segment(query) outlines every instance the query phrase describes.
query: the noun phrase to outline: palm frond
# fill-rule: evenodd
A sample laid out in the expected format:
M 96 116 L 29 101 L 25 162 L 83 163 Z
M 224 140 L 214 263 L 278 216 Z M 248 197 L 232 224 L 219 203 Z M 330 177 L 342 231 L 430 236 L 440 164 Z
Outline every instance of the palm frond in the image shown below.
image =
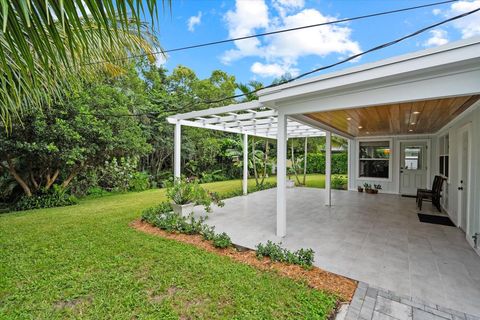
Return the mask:
M 0 119 L 8 127 L 12 120 L 21 116 L 23 112 L 49 102 L 61 96 L 64 87 L 73 78 L 84 75 L 92 75 L 98 72 L 110 71 L 117 75 L 121 70 L 121 62 L 126 60 L 130 55 L 146 54 L 151 61 L 156 58 L 152 55 L 153 48 L 160 48 L 158 42 L 141 18 L 148 14 L 155 17 L 157 9 L 157 0 L 151 0 L 27 0 L 9 1 L 1 0 L 0 5 Z M 170 7 L 170 0 L 162 0 L 167 2 Z

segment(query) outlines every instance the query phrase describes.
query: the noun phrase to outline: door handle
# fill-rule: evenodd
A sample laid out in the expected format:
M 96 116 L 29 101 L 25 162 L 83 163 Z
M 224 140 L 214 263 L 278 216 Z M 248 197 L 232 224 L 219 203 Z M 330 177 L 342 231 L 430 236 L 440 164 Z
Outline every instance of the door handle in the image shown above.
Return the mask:
M 463 190 L 463 187 L 458 187 L 458 190 Z

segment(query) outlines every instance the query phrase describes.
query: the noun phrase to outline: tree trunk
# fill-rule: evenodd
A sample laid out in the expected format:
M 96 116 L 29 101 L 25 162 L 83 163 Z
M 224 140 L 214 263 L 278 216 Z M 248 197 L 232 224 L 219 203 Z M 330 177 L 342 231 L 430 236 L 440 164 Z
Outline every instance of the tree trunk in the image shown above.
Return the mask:
M 12 175 L 17 182 L 22 188 L 26 196 L 31 197 L 32 195 L 31 189 L 30 188 L 24 179 L 17 173 L 15 168 L 10 158 L 7 159 L 9 173 Z
M 291 148 L 292 168 L 294 172 L 294 174 L 298 184 L 301 185 L 301 183 L 297 173 L 295 162 L 294 155 L 294 151 L 293 140 L 292 138 Z
M 303 181 L 303 185 L 306 185 L 306 181 L 307 165 L 307 153 L 308 141 L 308 137 L 305 137 L 304 154 L 304 166 Z
M 257 170 L 256 166 L 255 153 L 255 140 L 252 136 L 252 160 L 256 185 L 258 188 L 259 183 Z
M 59 174 L 60 170 L 58 168 L 54 173 L 52 177 L 50 177 L 50 173 L 47 174 L 47 179 L 45 187 L 46 190 L 50 189 L 50 188 L 56 180 Z
M 260 184 L 263 185 L 267 172 L 267 165 L 268 157 L 269 145 L 268 140 L 266 140 L 265 145 L 264 163 L 264 165 L 263 176 Z
M 77 175 L 81 168 L 79 167 L 75 168 L 74 168 L 68 177 L 63 182 L 61 186 L 65 189 L 66 188 L 67 188 L 72 179 Z

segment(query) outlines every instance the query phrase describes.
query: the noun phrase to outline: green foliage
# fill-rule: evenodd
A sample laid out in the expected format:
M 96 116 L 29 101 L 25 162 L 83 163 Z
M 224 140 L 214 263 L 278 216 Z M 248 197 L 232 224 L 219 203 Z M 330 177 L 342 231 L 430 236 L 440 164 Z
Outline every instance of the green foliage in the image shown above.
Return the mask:
M 307 173 L 318 173 L 325 174 L 325 153 L 307 153 Z M 348 155 L 345 151 L 340 153 L 332 153 L 332 174 L 347 174 L 348 170 Z
M 78 203 L 77 198 L 68 194 L 65 190 L 55 184 L 52 189 L 46 190 L 42 190 L 37 194 L 33 196 L 29 197 L 25 196 L 21 197 L 18 202 L 15 203 L 14 209 L 17 211 L 46 208 L 74 205 Z
M 276 183 L 274 182 L 265 182 L 261 185 L 248 186 L 247 191 L 249 193 L 251 193 L 263 190 L 274 188 L 276 187 Z M 218 195 L 219 198 L 224 199 L 230 198 L 243 195 L 243 190 L 240 188 L 231 191 L 225 192 L 220 195 Z
M 148 174 L 144 172 L 134 172 L 129 182 L 129 190 L 138 192 L 139 191 L 143 191 L 149 189 L 151 185 L 150 183 Z
M 218 234 L 213 236 L 213 245 L 217 248 L 226 248 L 231 246 L 232 244 L 230 237 L 224 232 L 220 234 Z
M 283 263 L 294 264 L 299 265 L 307 268 L 313 266 L 314 256 L 314 251 L 311 249 L 306 249 L 302 248 L 294 252 L 289 251 L 281 246 L 281 243 L 277 244 L 270 241 L 267 241 L 266 245 L 261 243 L 257 245 L 256 250 L 256 256 L 260 259 L 264 257 L 269 257 L 272 261 L 285 262 Z
M 205 210 L 208 212 L 211 212 L 211 207 L 212 203 L 222 207 L 224 204 L 221 200 L 218 195 L 214 193 L 210 193 L 206 190 L 200 186 L 198 180 L 186 179 L 187 178 L 182 178 L 176 180 L 168 185 L 166 192 L 167 197 L 176 204 L 181 205 L 192 203 L 205 206 Z
M 342 175 L 332 175 L 331 180 L 331 185 L 333 189 L 347 189 L 348 179 L 346 176 Z
M 202 217 L 195 219 L 192 213 L 187 217 L 181 216 L 173 212 L 170 202 L 162 202 L 160 205 L 145 209 L 142 213 L 142 221 L 146 222 L 165 231 L 172 232 L 176 232 L 186 234 L 201 234 L 204 240 L 212 241 L 213 245 L 218 248 L 225 248 L 231 246 L 231 239 L 226 233 L 216 234 L 215 235 L 214 228 L 204 223 L 206 218 Z

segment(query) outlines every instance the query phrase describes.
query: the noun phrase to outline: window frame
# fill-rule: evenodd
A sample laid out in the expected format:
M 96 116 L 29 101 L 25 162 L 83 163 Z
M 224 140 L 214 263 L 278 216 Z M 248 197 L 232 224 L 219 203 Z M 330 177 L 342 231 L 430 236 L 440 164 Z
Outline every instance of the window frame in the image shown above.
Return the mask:
M 372 181 L 391 182 L 393 179 L 393 161 L 394 155 L 393 142 L 393 138 L 362 138 L 356 140 L 356 153 L 355 157 L 356 161 L 356 179 L 363 181 Z M 390 155 L 388 159 L 372 158 L 372 160 L 379 160 L 388 161 L 388 178 L 368 177 L 360 177 L 360 161 L 365 159 L 360 157 L 360 143 L 363 142 L 384 142 L 382 141 L 388 142 L 390 150 Z
M 438 137 L 438 149 L 437 158 L 438 170 L 438 174 L 445 178 L 446 178 L 448 184 L 450 181 L 451 166 L 450 159 L 450 136 L 449 132 L 446 133 Z M 443 159 L 443 166 L 440 165 L 442 157 Z M 449 175 L 445 175 L 446 172 Z M 446 150 L 448 147 L 448 151 Z

